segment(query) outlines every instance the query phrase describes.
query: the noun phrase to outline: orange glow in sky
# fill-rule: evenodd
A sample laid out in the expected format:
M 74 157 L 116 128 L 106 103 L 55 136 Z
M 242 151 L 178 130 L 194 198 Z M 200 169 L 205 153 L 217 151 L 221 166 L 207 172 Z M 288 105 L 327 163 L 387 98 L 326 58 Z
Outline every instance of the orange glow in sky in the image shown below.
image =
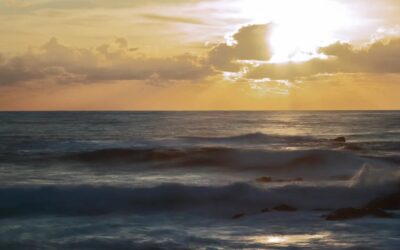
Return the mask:
M 21 0 L 0 0 L 0 30 L 3 34 L 0 40 L 0 110 L 198 110 L 341 109 L 400 109 L 400 88 L 400 2 L 392 0 L 357 0 L 353 1 L 337 0 L 210 0 L 132 1 L 125 0 L 111 1 Z

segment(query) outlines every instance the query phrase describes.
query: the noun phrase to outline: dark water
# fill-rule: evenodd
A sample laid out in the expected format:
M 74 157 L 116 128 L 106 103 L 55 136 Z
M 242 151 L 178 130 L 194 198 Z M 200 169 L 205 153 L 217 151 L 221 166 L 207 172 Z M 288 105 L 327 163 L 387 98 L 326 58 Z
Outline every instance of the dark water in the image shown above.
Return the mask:
M 337 223 L 325 221 L 315 209 L 361 206 L 371 200 L 397 191 L 399 179 L 400 151 L 400 112 L 382 112 L 68 112 L 0 113 L 0 249 L 303 249 L 396 249 L 400 243 L 400 218 L 386 219 L 367 218 Z M 282 203 L 297 207 L 297 212 L 259 212 L 264 208 L 270 208 Z M 273 182 L 263 183 L 256 180 L 261 177 L 271 177 Z M 232 221 L 232 214 L 245 213 L 245 217 Z M 346 142 L 333 142 L 336 137 L 346 137 Z

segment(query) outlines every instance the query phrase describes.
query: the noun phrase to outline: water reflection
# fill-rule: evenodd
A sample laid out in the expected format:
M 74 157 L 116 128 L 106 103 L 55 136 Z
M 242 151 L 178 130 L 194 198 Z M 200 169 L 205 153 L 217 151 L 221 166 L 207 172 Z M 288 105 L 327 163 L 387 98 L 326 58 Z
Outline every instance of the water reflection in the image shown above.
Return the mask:
M 331 234 L 327 232 L 321 232 L 323 233 L 313 234 L 307 234 L 279 235 L 257 236 L 250 237 L 250 239 L 249 240 L 255 243 L 266 245 L 270 245 L 279 246 L 285 247 L 294 245 L 301 246 L 306 246 L 311 244 L 309 243 L 315 243 L 321 241 L 331 241 Z

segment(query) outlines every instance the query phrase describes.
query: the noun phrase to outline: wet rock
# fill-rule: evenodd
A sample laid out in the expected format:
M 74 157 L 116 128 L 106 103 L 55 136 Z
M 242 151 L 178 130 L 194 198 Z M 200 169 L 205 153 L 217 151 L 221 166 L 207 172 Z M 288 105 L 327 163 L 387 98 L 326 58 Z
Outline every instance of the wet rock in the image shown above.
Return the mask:
M 297 211 L 297 208 L 294 207 L 286 204 L 281 204 L 279 205 L 274 207 L 273 210 L 279 211 L 292 212 Z
M 324 212 L 333 211 L 333 209 L 329 208 L 316 208 L 314 209 L 313 210 L 313 211 Z
M 284 164 L 284 166 L 289 167 L 293 167 L 297 168 L 299 165 L 316 166 L 317 166 L 324 163 L 324 160 L 322 156 L 318 154 L 314 153 L 316 154 L 305 155 L 307 156 L 298 157 L 288 162 L 289 163 Z
M 261 213 L 265 213 L 271 211 L 267 208 L 265 208 L 261 210 Z
M 369 211 L 369 215 L 371 215 L 375 217 L 382 218 L 393 218 L 395 214 L 389 213 L 381 209 L 368 209 Z
M 240 214 L 236 214 L 232 216 L 232 219 L 237 219 L 241 218 L 245 216 L 245 213 L 238 213 Z
M 275 182 L 279 183 L 288 182 L 302 182 L 303 180 L 302 178 L 286 179 L 274 179 L 271 177 L 264 177 L 266 176 L 258 178 L 255 180 L 260 183 L 270 183 Z
M 292 179 L 279 179 L 275 181 L 278 182 L 282 182 L 280 183 L 285 182 L 301 182 L 304 180 L 301 178 L 296 178 Z
M 381 209 L 396 210 L 400 209 L 400 192 L 396 192 L 398 193 L 395 193 L 385 197 L 376 199 L 370 202 L 365 206 L 366 208 L 375 209 Z
M 360 145 L 354 144 L 347 144 L 344 148 L 348 150 L 355 151 L 362 151 L 363 149 Z
M 330 221 L 345 220 L 361 218 L 363 217 L 370 216 L 381 218 L 392 218 L 393 216 L 392 214 L 388 213 L 383 210 L 379 209 L 367 208 L 366 207 L 362 208 L 357 208 L 347 207 L 349 208 L 344 208 L 338 209 L 329 214 L 323 216 L 325 219 Z
M 265 176 L 263 177 L 257 178 L 256 181 L 260 183 L 268 183 L 273 182 L 273 179 L 271 177 L 267 177 Z
M 332 140 L 333 142 L 342 143 L 346 143 L 346 138 L 344 137 L 338 137 Z

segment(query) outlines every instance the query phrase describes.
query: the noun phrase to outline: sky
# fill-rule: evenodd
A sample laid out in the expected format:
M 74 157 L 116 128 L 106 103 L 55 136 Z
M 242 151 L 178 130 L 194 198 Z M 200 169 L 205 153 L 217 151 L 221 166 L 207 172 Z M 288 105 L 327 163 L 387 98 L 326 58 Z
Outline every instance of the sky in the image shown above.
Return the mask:
M 400 0 L 151 0 L 0 0 L 0 111 L 19 110 L 387 110 L 400 109 Z

